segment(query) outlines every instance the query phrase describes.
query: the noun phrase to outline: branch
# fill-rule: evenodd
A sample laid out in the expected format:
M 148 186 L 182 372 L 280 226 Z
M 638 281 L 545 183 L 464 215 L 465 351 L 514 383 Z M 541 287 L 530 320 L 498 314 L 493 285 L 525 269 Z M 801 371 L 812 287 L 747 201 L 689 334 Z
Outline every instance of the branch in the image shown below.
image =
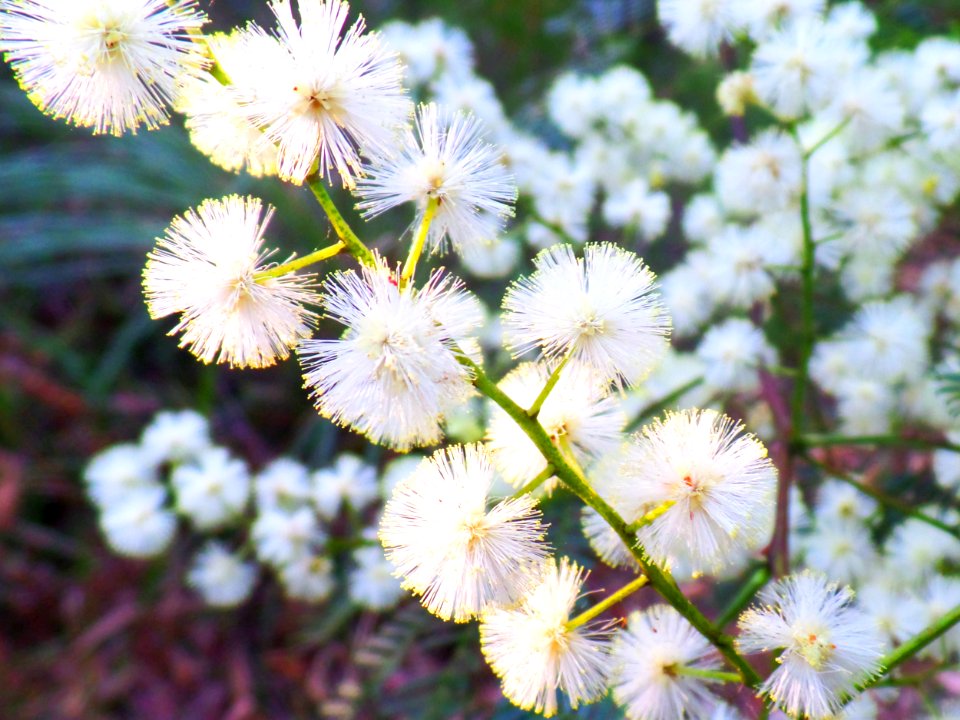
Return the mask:
M 629 583 L 577 616 L 569 620 L 566 625 L 568 630 L 572 630 L 582 626 L 602 613 L 611 607 L 617 604 L 634 592 L 647 584 L 648 579 L 645 575 L 640 575 Z
M 857 481 L 853 477 L 842 471 L 831 468 L 827 464 L 807 455 L 806 459 L 812 464 L 831 476 L 849 485 L 883 505 L 893 509 L 903 514 L 938 528 L 960 539 L 960 528 L 953 526 L 926 514 L 909 504 L 878 489 Z
M 795 437 L 793 442 L 801 448 L 825 447 L 843 445 L 871 445 L 907 449 L 920 449 L 925 450 L 944 449 L 960 453 L 960 445 L 946 440 L 940 440 L 921 438 L 910 438 L 888 435 L 848 436 L 825 434 L 808 434 Z
M 880 662 L 883 669 L 883 674 L 878 674 L 857 686 L 858 690 L 863 691 L 880 683 L 884 674 L 888 674 L 894 668 L 908 660 L 949 630 L 960 621 L 960 604 L 939 619 L 932 623 L 915 636 L 891 651 Z
M 659 594 L 698 630 L 738 672 L 744 683 L 753 688 L 759 687 L 761 679 L 755 670 L 735 649 L 732 638 L 714 626 L 684 595 L 670 574 L 651 561 L 631 536 L 627 523 L 611 506 L 596 493 L 585 478 L 575 470 L 551 440 L 544 428 L 496 385 L 476 363 L 461 353 L 458 360 L 473 372 L 475 387 L 503 409 L 520 427 L 531 440 L 567 487 L 587 505 L 594 509 L 610 526 L 629 549 L 649 581 Z
M 808 181 L 809 173 L 808 155 L 804 154 L 801 165 L 800 211 L 803 240 L 801 274 L 801 325 L 799 335 L 799 355 L 797 371 L 791 398 L 791 437 L 796 438 L 802 431 L 805 404 L 809 382 L 809 364 L 815 340 L 814 305 L 815 277 L 815 258 L 816 246 L 814 241 L 810 210 Z M 794 129 L 794 135 L 802 152 L 802 146 Z
M 362 264 L 370 266 L 375 266 L 375 259 L 371 250 L 361 241 L 341 214 L 328 193 L 322 177 L 317 169 L 305 178 L 306 183 L 327 215 L 335 232 L 351 254 Z
M 769 565 L 765 564 L 756 569 L 747 581 L 739 590 L 734 598 L 727 607 L 716 620 L 716 625 L 720 628 L 726 627 L 731 622 L 749 605 L 758 591 L 771 579 L 772 573 Z
M 658 414 L 684 395 L 691 390 L 701 385 L 704 381 L 704 377 L 698 377 L 673 390 L 666 395 L 650 403 L 642 408 L 639 412 L 628 424 L 625 429 L 625 432 L 630 432 L 635 430 L 645 421 Z
M 310 253 L 300 258 L 293 258 L 283 263 L 265 269 L 255 273 L 253 280 L 257 281 L 281 276 L 335 256 L 346 246 L 341 241 Z

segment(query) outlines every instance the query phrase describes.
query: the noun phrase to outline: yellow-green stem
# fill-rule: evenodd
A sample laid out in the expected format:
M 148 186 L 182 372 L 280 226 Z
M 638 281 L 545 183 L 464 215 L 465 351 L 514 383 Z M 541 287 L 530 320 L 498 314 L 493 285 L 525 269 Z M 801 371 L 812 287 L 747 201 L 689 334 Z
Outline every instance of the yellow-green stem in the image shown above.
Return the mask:
M 672 668 L 673 672 L 678 675 L 682 675 L 721 682 L 725 683 L 730 682 L 740 682 L 741 678 L 738 674 L 716 670 L 701 668 L 697 668 L 680 665 Z
M 739 673 L 745 684 L 755 689 L 763 682 L 756 671 L 734 648 L 733 639 L 714 626 L 693 603 L 686 598 L 669 572 L 652 562 L 628 531 L 627 523 L 606 501 L 595 492 L 586 479 L 554 444 L 542 425 L 527 415 L 526 411 L 501 390 L 493 380 L 488 377 L 480 366 L 461 353 L 459 361 L 473 373 L 476 388 L 500 407 L 515 421 L 554 469 L 567 488 L 598 513 L 627 546 L 656 591 L 700 632 Z
M 558 364 L 551 373 L 546 382 L 543 388 L 527 412 L 531 418 L 537 418 L 544 402 L 559 381 L 560 375 L 572 356 L 572 348 Z
M 324 181 L 318 170 L 314 170 L 306 179 L 306 183 L 325 212 L 335 232 L 346 248 L 362 265 L 375 266 L 375 259 L 371 250 L 361 241 L 341 214 L 327 191 Z
M 795 442 L 802 448 L 838 446 L 871 445 L 904 449 L 916 449 L 925 450 L 944 449 L 960 453 L 960 445 L 944 440 L 900 437 L 893 435 L 881 435 L 851 436 L 824 434 L 806 434 L 796 438 Z
M 422 219 L 403 268 L 400 280 L 400 287 L 403 288 L 414 276 L 418 261 L 422 253 L 431 225 L 439 207 L 439 199 L 435 197 L 430 197 L 427 202 Z
M 286 274 L 333 257 L 346 247 L 342 241 L 321 249 L 317 250 L 302 257 L 293 259 L 279 265 L 259 271 L 254 276 L 255 281 L 281 276 Z
M 554 468 L 549 463 L 544 470 L 518 490 L 511 496 L 513 499 L 519 498 L 532 492 L 554 475 Z
M 726 609 L 721 613 L 716 622 L 718 627 L 723 628 L 736 618 L 751 601 L 755 595 L 771 578 L 771 570 L 768 564 L 764 564 L 756 569 L 737 593 Z
M 662 397 L 648 404 L 643 408 L 639 412 L 628 424 L 624 431 L 631 432 L 641 425 L 647 420 L 658 414 L 672 404 L 677 401 L 684 395 L 704 382 L 704 377 L 698 377 L 678 387 Z
M 808 159 L 818 150 L 835 137 L 850 123 L 852 116 L 848 116 L 836 126 L 832 130 L 822 137 L 808 149 L 803 152 L 803 158 Z
M 650 524 L 660 517 L 675 505 L 675 501 L 668 500 L 640 517 L 639 519 L 629 525 L 627 529 L 631 534 L 635 534 L 640 529 Z
M 358 237 L 339 211 L 326 189 L 323 178 L 319 171 L 319 162 L 315 160 L 312 170 L 304 180 L 325 212 L 337 235 L 351 254 L 362 264 L 371 266 L 375 264 L 374 255 Z M 207 54 L 211 59 L 212 63 L 208 70 L 212 77 L 225 86 L 230 85 L 231 81 L 229 77 L 219 65 L 209 45 L 208 38 L 197 30 L 190 33 L 199 41 L 205 42 Z
M 566 625 L 567 630 L 573 630 L 584 625 L 611 607 L 617 604 L 634 592 L 644 586 L 648 581 L 648 577 L 641 575 L 632 581 L 579 615 L 568 621 Z
M 801 165 L 800 212 L 802 235 L 801 297 L 800 305 L 801 325 L 798 335 L 799 355 L 791 402 L 791 440 L 796 439 L 803 431 L 803 421 L 809 381 L 809 365 L 815 338 L 814 301 L 816 259 L 808 191 L 809 171 L 808 156 L 804 155 Z
M 895 648 L 880 660 L 880 665 L 885 675 L 910 658 L 949 630 L 960 621 L 960 605 L 958 605 L 913 637 Z M 876 676 L 860 684 L 858 690 L 863 690 L 878 684 L 882 680 L 883 674 L 877 674 Z
M 901 513 L 937 528 L 960 539 L 960 530 L 957 526 L 946 523 L 934 517 L 927 515 L 910 504 L 877 489 L 859 482 L 843 471 L 834 469 L 807 454 L 806 458 L 808 462 L 822 470 L 827 474 L 847 484 L 880 503 Z

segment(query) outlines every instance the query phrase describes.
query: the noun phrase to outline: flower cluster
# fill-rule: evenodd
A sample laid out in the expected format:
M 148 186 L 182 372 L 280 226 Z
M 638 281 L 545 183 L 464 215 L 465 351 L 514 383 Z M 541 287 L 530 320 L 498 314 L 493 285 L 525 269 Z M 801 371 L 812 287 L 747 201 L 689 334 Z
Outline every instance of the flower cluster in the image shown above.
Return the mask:
M 169 550 L 178 528 L 178 515 L 190 528 L 192 535 L 208 537 L 192 559 L 186 580 L 210 606 L 229 607 L 242 603 L 251 595 L 261 571 L 255 559 L 273 570 L 289 597 L 310 602 L 324 601 L 334 590 L 334 556 L 326 547 L 330 529 L 345 507 L 361 514 L 381 499 L 377 472 L 354 455 L 342 454 L 330 468 L 313 471 L 291 458 L 278 458 L 255 473 L 245 461 L 213 442 L 208 421 L 193 410 L 159 412 L 141 434 L 140 442 L 112 445 L 91 458 L 84 471 L 87 493 L 100 512 L 100 526 L 109 544 L 117 553 L 138 559 L 157 556 Z M 400 588 L 381 549 L 369 539 L 351 554 L 347 592 L 352 602 L 376 610 L 388 609 L 399 600 Z
M 480 648 L 510 702 L 548 716 L 610 694 L 630 720 L 737 717 L 716 691 L 724 682 L 742 682 L 792 718 L 831 719 L 851 700 L 875 715 L 877 698 L 856 693 L 878 679 L 886 645 L 943 664 L 960 653 L 960 631 L 941 626 L 936 644 L 906 646 L 960 606 L 960 515 L 934 503 L 898 520 L 908 501 L 887 496 L 878 477 L 909 468 L 937 483 L 916 496 L 947 497 L 960 486 L 959 425 L 937 394 L 937 374 L 959 375 L 960 260 L 929 262 L 925 238 L 960 193 L 960 42 L 931 38 L 910 51 L 872 51 L 875 19 L 860 2 L 660 0 L 657 13 L 670 41 L 700 59 L 722 54 L 737 66 L 717 85 L 717 105 L 730 120 L 736 143 L 716 148 L 694 114 L 655 96 L 644 74 L 628 66 L 556 77 L 539 111 L 553 131 L 550 144 L 510 121 L 489 83 L 476 76 L 467 36 L 434 20 L 369 32 L 343 0 L 270 0 L 275 28 L 247 27 L 204 39 L 209 56 L 197 51 L 203 17 L 191 2 L 0 0 L 0 48 L 41 110 L 104 133 L 155 127 L 173 103 L 198 148 L 225 169 L 309 185 L 329 218 L 335 243 L 277 263 L 264 238 L 272 212 L 251 196 L 209 200 L 175 218 L 149 255 L 142 282 L 151 317 L 178 316 L 171 334 L 203 362 L 261 369 L 297 354 L 305 387 L 321 416 L 395 452 L 462 441 L 378 470 L 349 454 L 320 472 L 283 457 L 256 472 L 212 440 L 205 420 L 194 413 L 161 414 L 136 443 L 113 446 L 93 458 L 83 474 L 109 544 L 119 553 L 148 558 L 169 548 L 181 516 L 199 533 L 218 533 L 195 557 L 187 579 L 212 606 L 236 605 L 252 593 L 261 565 L 271 568 L 291 597 L 319 602 L 334 591 L 333 535 L 346 524 L 355 537 L 348 593 L 365 608 L 388 609 L 405 589 L 442 620 L 479 622 Z M 740 615 L 735 644 L 688 599 L 678 581 L 746 577 L 757 577 L 760 604 Z M 583 500 L 582 533 L 600 561 L 621 570 L 627 584 L 594 605 L 583 551 L 543 519 L 562 489 Z M 408 204 L 407 228 L 369 248 L 336 207 L 324 184 L 338 178 L 366 220 Z M 872 456 L 814 451 L 820 446 L 871 444 L 940 448 L 884 466 Z M 623 625 L 600 616 L 647 583 L 667 602 L 632 611 Z M 470 291 L 459 272 L 487 279 L 520 275 L 502 291 Z M 457 270 L 420 267 L 421 258 L 450 251 Z M 347 253 L 360 267 L 298 272 Z M 774 651 L 776 667 L 762 678 L 747 656 Z M 382 495 L 386 502 L 374 530 L 368 511 Z M 522 243 L 539 252 L 521 271 Z M 924 436 L 902 435 L 907 420 L 917 423 Z M 725 623 L 750 602 L 738 597 Z M 843 300 L 827 319 L 828 297 Z

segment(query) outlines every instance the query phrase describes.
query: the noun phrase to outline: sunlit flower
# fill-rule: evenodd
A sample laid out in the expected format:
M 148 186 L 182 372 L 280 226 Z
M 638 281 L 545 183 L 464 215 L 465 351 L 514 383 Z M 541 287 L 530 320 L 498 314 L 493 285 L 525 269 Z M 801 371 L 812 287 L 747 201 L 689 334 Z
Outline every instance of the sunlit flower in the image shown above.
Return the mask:
M 856 685 L 878 671 L 883 645 L 879 631 L 871 618 L 853 603 L 853 591 L 830 583 L 820 574 L 808 571 L 787 577 L 764 589 L 759 595 L 760 605 L 745 612 L 739 620 L 740 634 L 737 641 L 741 650 L 749 653 L 782 649 L 778 657 L 779 666 L 763 684 L 761 690 L 792 716 L 805 715 L 815 720 L 830 717 L 840 708 L 843 696 L 854 693 Z
M 213 447 L 200 454 L 194 461 L 178 465 L 171 474 L 170 480 L 175 492 L 177 509 L 189 517 L 199 529 L 210 529 L 219 526 L 240 514 L 245 507 L 250 493 L 250 476 L 245 461 L 232 457 L 226 448 Z
M 490 606 L 500 606 L 513 603 L 537 581 L 541 566 L 549 551 L 535 500 L 528 495 L 504 500 L 491 506 L 489 495 L 495 479 L 494 469 L 481 445 L 452 446 L 424 460 L 412 475 L 396 487 L 381 519 L 380 536 L 388 559 L 396 566 L 405 588 L 419 595 L 425 607 L 440 617 L 461 622 L 471 619 Z
M 289 356 L 291 347 L 310 335 L 316 315 L 303 305 L 317 303 L 317 298 L 311 288 L 312 277 L 287 273 L 278 277 L 258 277 L 257 273 L 271 267 L 266 261 L 271 252 L 263 249 L 264 235 L 272 210 L 261 221 L 262 205 L 260 199 L 229 196 L 221 200 L 207 200 L 196 209 L 174 218 L 164 237 L 158 239 L 156 248 L 149 253 L 147 265 L 143 273 L 143 287 L 151 317 L 158 318 L 180 312 L 180 321 L 169 334 L 183 333 L 179 343 L 204 362 L 228 363 L 232 367 L 266 367 Z
M 736 0 L 658 0 L 657 11 L 660 19 L 666 28 L 670 41 L 687 52 L 699 57 L 715 55 L 721 43 L 731 39 L 738 20 Z
M 451 112 L 432 103 L 419 108 L 416 133 L 408 132 L 399 152 L 377 159 L 356 189 L 362 200 L 357 206 L 370 218 L 402 203 L 413 202 L 417 208 L 416 228 L 421 223 L 429 201 L 437 202 L 436 212 L 427 237 L 428 246 L 436 250 L 442 249 L 447 238 L 457 251 L 494 241 L 502 228 L 505 218 L 513 215 L 513 204 L 517 195 L 516 184 L 501 160 L 501 153 L 483 140 L 483 127 L 474 116 Z
M 176 518 L 166 506 L 168 496 L 164 487 L 156 485 L 137 489 L 126 493 L 101 509 L 100 524 L 108 543 L 117 553 L 138 558 L 153 557 L 163 552 L 171 542 L 176 529 Z
M 471 341 L 469 334 L 482 323 L 482 311 L 476 298 L 464 289 L 460 281 L 437 270 L 423 287 L 399 289 L 398 277 L 381 263 L 375 268 L 364 267 L 360 273 L 351 271 L 330 275 L 322 285 L 326 315 L 347 326 L 347 331 L 338 339 L 305 340 L 298 349 L 306 386 L 311 390 L 319 413 L 368 436 L 374 442 L 405 450 L 413 446 L 434 444 L 442 437 L 441 422 L 445 414 L 473 394 L 469 371 L 458 362 L 455 345 L 465 350 Z
M 637 520 L 646 512 L 673 503 L 661 516 L 637 532 L 640 543 L 654 559 L 665 561 L 672 556 L 689 557 L 695 568 L 717 569 L 734 561 L 745 552 L 760 548 L 772 528 L 776 471 L 763 444 L 752 435 L 742 433 L 743 427 L 729 418 L 711 410 L 690 410 L 672 414 L 646 427 L 626 453 L 621 472 L 627 483 L 620 499 L 621 503 L 629 502 L 635 509 L 626 518 L 629 523 Z
M 501 680 L 504 695 L 519 707 L 552 717 L 558 710 L 558 692 L 564 692 L 572 709 L 598 698 L 605 692 L 609 664 L 611 626 L 596 622 L 571 629 L 568 625 L 575 602 L 580 595 L 584 579 L 582 569 L 564 557 L 558 565 L 551 561 L 537 586 L 524 596 L 517 607 L 490 610 L 480 624 L 481 649 L 490 666 Z
M 277 509 L 262 511 L 254 522 L 251 528 L 251 537 L 257 553 L 261 560 L 281 569 L 312 555 L 326 541 L 327 535 L 321 528 L 313 511 L 308 507 L 302 507 L 295 511 L 289 512 Z
M 212 446 L 208 421 L 204 416 L 194 410 L 161 411 L 154 417 L 141 434 L 141 447 L 158 464 L 166 462 L 178 463 L 193 459 Z
M 210 158 L 211 162 L 230 172 L 244 171 L 253 176 L 277 175 L 277 146 L 265 141 L 262 131 L 252 123 L 239 103 L 237 93 L 232 86 L 223 84 L 210 74 L 184 81 L 175 103 L 175 109 L 185 115 L 185 126 L 195 147 Z M 217 34 L 208 37 L 206 42 L 217 63 L 218 68 L 228 79 L 245 77 L 256 70 L 260 55 L 258 45 L 268 45 L 275 42 L 268 37 L 235 32 L 229 35 Z
M 335 585 L 333 574 L 334 569 L 332 560 L 325 556 L 306 553 L 295 558 L 279 568 L 279 576 L 288 597 L 308 602 L 318 602 L 327 598 L 332 591 Z
M 363 462 L 361 458 L 355 455 L 345 453 L 338 456 L 332 467 L 314 472 L 311 476 L 312 491 L 311 496 L 320 516 L 327 519 L 335 518 L 342 504 L 347 504 L 356 511 L 360 511 L 379 496 L 376 468 Z
M 554 442 L 569 448 L 580 463 L 587 464 L 615 448 L 622 442 L 622 432 L 626 419 L 615 397 L 603 395 L 601 386 L 585 372 L 567 368 L 562 372 L 558 381 L 542 405 L 537 419 Z M 517 487 L 531 480 L 547 467 L 547 461 L 521 427 L 503 409 L 491 402 L 486 436 L 487 444 L 495 465 L 506 480 Z M 551 374 L 550 369 L 542 363 L 523 363 L 502 378 L 499 388 L 522 407 L 529 408 L 543 389 Z M 548 492 L 555 485 L 552 479 L 543 486 Z
M 142 489 L 159 487 L 159 481 L 156 458 L 140 444 L 124 443 L 107 447 L 92 457 L 82 472 L 88 494 L 95 504 L 102 508 L 113 506 L 130 494 Z
M 517 356 L 539 347 L 547 358 L 560 359 L 570 352 L 572 364 L 582 366 L 598 378 L 630 385 L 639 382 L 667 350 L 670 321 L 654 290 L 654 275 L 636 255 L 609 243 L 586 245 L 583 258 L 577 259 L 570 245 L 558 245 L 540 253 L 535 262 L 536 272 L 511 286 L 502 302 L 505 345 Z
M 660 604 L 630 615 L 626 630 L 618 634 L 610 659 L 615 669 L 611 684 L 614 697 L 630 720 L 675 720 L 686 717 L 706 718 L 718 701 L 703 678 L 683 674 L 684 667 L 695 670 L 719 670 L 719 659 L 710 643 L 672 607 Z
M 348 593 L 351 599 L 363 607 L 378 611 L 386 610 L 396 605 L 404 593 L 399 579 L 393 575 L 394 567 L 385 557 L 383 549 L 378 546 L 367 546 L 359 548 L 352 553 L 352 559 L 355 564 L 348 577 Z
M 257 575 L 257 570 L 254 564 L 245 562 L 219 541 L 209 541 L 196 555 L 187 575 L 187 581 L 203 598 L 210 606 L 227 608 L 239 605 L 250 595 Z
M 257 49 L 256 62 L 231 78 L 238 101 L 250 122 L 264 131 L 264 141 L 278 145 L 278 176 L 300 184 L 318 161 L 320 174 L 338 173 L 345 186 L 351 186 L 362 172 L 359 151 L 387 152 L 412 109 L 402 86 L 402 68 L 396 56 L 381 44 L 377 33 L 366 33 L 362 16 L 343 34 L 350 5 L 340 0 L 298 0 L 300 23 L 294 19 L 293 4 L 287 0 L 274 0 L 269 4 L 278 22 L 274 42 L 263 41 L 273 37 L 254 24 L 242 32 Z
M 254 477 L 254 490 L 258 509 L 262 512 L 266 510 L 278 509 L 290 511 L 298 509 L 309 502 L 311 491 L 309 470 L 302 464 L 288 457 L 279 457 L 268 464 Z
M 45 113 L 100 133 L 120 134 L 144 126 L 151 130 L 167 122 L 167 105 L 172 101 L 178 82 L 187 77 L 200 75 L 205 65 L 203 50 L 190 38 L 190 32 L 198 30 L 207 20 L 191 0 L 0 0 L 0 49 L 11 64 L 19 82 L 32 101 Z

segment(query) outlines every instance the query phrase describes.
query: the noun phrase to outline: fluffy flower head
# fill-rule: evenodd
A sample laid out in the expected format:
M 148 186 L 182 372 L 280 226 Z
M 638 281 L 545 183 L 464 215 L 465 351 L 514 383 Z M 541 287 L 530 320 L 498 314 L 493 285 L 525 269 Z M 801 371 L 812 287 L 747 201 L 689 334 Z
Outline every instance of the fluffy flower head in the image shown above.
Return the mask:
M 238 605 L 246 599 L 252 590 L 257 574 L 256 568 L 253 564 L 244 562 L 238 555 L 232 552 L 223 544 L 217 541 L 209 541 L 196 555 L 187 576 L 187 581 L 204 599 L 210 606 L 226 608 Z
M 209 423 L 204 416 L 192 410 L 160 411 L 143 431 L 141 437 L 141 445 L 146 453 L 159 465 L 164 462 L 182 462 L 194 459 L 211 446 Z
M 12 65 L 22 88 L 41 110 L 56 118 L 64 118 L 78 126 L 93 128 L 94 132 L 119 135 L 142 126 L 152 130 L 167 121 L 166 105 L 171 101 L 182 78 L 200 75 L 205 63 L 202 51 L 188 35 L 207 21 L 191 0 L 4 0 L 0 2 L 0 49 Z
M 316 316 L 303 305 L 318 302 L 310 287 L 312 278 L 288 273 L 278 277 L 258 277 L 258 272 L 269 268 L 263 235 L 272 213 L 261 221 L 262 205 L 260 199 L 229 196 L 221 200 L 207 200 L 196 209 L 175 218 L 150 255 L 142 279 L 149 313 L 154 319 L 180 312 L 180 321 L 169 334 L 182 333 L 180 344 L 204 362 L 228 363 L 232 367 L 266 367 L 289 356 L 290 350 L 302 338 L 309 337 Z
M 517 195 L 516 183 L 501 161 L 501 153 L 482 139 L 482 125 L 475 117 L 460 112 L 452 113 L 432 103 L 420 106 L 417 118 L 416 133 L 407 132 L 399 153 L 378 159 L 358 186 L 357 193 L 362 199 L 358 206 L 368 218 L 406 202 L 415 203 L 418 209 L 417 225 L 421 223 L 429 201 L 436 202 L 436 210 L 428 236 L 429 247 L 441 250 L 447 238 L 457 250 L 492 242 L 501 229 L 505 218 L 513 214 L 512 205 Z
M 696 56 L 706 56 L 715 55 L 721 42 L 731 38 L 737 21 L 736 6 L 735 0 L 658 0 L 657 9 L 661 21 L 666 27 L 670 41 L 679 47 Z
M 519 707 L 541 713 L 547 718 L 557 713 L 558 691 L 565 692 L 572 708 L 596 699 L 604 693 L 609 663 L 609 627 L 595 624 L 569 629 L 568 622 L 575 603 L 580 594 L 584 578 L 582 568 L 563 557 L 558 565 L 551 560 L 539 582 L 514 608 L 492 610 L 486 614 L 480 627 L 481 650 L 494 671 L 501 679 L 503 694 Z
M 343 34 L 350 6 L 340 0 L 298 0 L 300 23 L 294 17 L 292 4 L 287 0 L 274 0 L 269 4 L 277 20 L 276 38 L 254 25 L 246 30 L 247 39 L 259 52 L 257 65 L 248 67 L 248 72 L 232 77 L 238 101 L 250 122 L 264 131 L 264 141 L 278 145 L 278 176 L 300 184 L 317 161 L 321 175 L 336 171 L 346 186 L 352 186 L 361 169 L 359 150 L 388 151 L 399 127 L 405 124 L 411 107 L 402 87 L 402 69 L 395 55 L 382 46 L 377 33 L 366 33 L 362 16 Z
M 475 297 L 463 289 L 461 281 L 437 271 L 424 287 L 399 289 L 398 278 L 382 264 L 374 268 L 364 267 L 360 274 L 350 271 L 329 276 L 323 286 L 327 315 L 348 327 L 340 339 L 305 340 L 298 349 L 306 386 L 311 389 L 319 413 L 368 436 L 374 442 L 407 451 L 411 446 L 432 444 L 440 440 L 443 415 L 472 394 L 469 372 L 458 362 L 453 346 L 468 350 L 469 333 L 482 323 L 482 311 Z
M 672 720 L 685 717 L 706 717 L 717 702 L 703 679 L 684 674 L 678 670 L 685 667 L 701 670 L 718 670 L 720 664 L 709 642 L 674 609 L 666 605 L 655 605 L 642 612 L 635 612 L 629 616 L 627 629 L 618 635 L 612 651 L 612 661 L 616 670 L 611 684 L 615 700 L 623 707 L 628 720 Z
M 505 295 L 503 323 L 505 343 L 512 352 L 519 355 L 539 346 L 547 358 L 562 358 L 569 352 L 573 363 L 606 380 L 633 385 L 640 381 L 667 350 L 670 320 L 654 291 L 654 275 L 635 254 L 608 243 L 586 245 L 583 258 L 578 259 L 569 245 L 557 245 L 539 254 L 535 262 L 536 272 L 514 284 Z
M 180 465 L 171 473 L 171 482 L 175 491 L 177 508 L 192 519 L 198 528 L 211 529 L 223 524 L 241 513 L 246 505 L 250 492 L 250 478 L 248 468 L 242 460 L 232 457 L 226 448 L 216 447 L 207 450 L 198 456 L 195 461 Z
M 587 463 L 615 449 L 620 444 L 626 419 L 615 397 L 602 397 L 598 384 L 585 373 L 566 368 L 540 409 L 537 419 L 554 441 L 566 443 L 581 463 Z M 517 487 L 531 480 L 546 468 L 547 462 L 531 440 L 507 413 L 491 403 L 487 433 L 487 445 L 496 466 L 506 480 Z M 551 375 L 549 368 L 539 363 L 523 363 L 503 378 L 499 386 L 506 394 L 524 407 L 531 407 Z M 543 486 L 548 491 L 552 489 L 553 481 Z
M 277 175 L 277 146 L 264 140 L 263 133 L 248 118 L 244 108 L 238 103 L 238 96 L 233 86 L 223 84 L 210 74 L 185 81 L 175 101 L 175 109 L 185 115 L 185 125 L 189 133 L 191 142 L 216 165 L 230 172 L 244 171 L 255 177 Z M 249 36 L 238 31 L 227 35 L 218 33 L 207 37 L 206 42 L 222 73 L 229 78 L 242 78 L 256 71 L 259 55 Z M 269 38 L 263 37 L 261 43 L 273 43 Z
M 784 648 L 778 658 L 779 666 L 761 688 L 790 715 L 805 715 L 815 719 L 830 717 L 839 709 L 841 697 L 854 690 L 856 684 L 878 671 L 883 643 L 875 624 L 853 601 L 853 591 L 830 583 L 822 575 L 808 571 L 782 579 L 760 593 L 761 606 L 746 611 L 738 621 L 741 632 L 738 643 L 743 651 L 753 652 Z
M 404 587 L 420 595 L 425 607 L 442 618 L 461 622 L 471 619 L 488 607 L 513 603 L 535 583 L 549 548 L 543 541 L 545 532 L 535 500 L 528 495 L 504 500 L 490 508 L 489 495 L 496 476 L 486 453 L 479 444 L 442 449 L 422 462 L 415 472 L 395 489 L 381 519 L 380 536 L 388 557 L 404 580 Z
M 674 556 L 691 559 L 695 567 L 718 568 L 736 559 L 737 555 L 758 548 L 772 527 L 773 497 L 776 481 L 776 471 L 762 443 L 729 418 L 710 410 L 690 410 L 669 414 L 662 420 L 647 426 L 626 455 L 620 471 L 628 483 L 619 502 L 629 501 L 637 509 L 628 516 L 628 521 L 635 521 L 645 512 L 669 502 L 675 503 L 656 520 L 638 531 L 638 539 L 654 559 L 663 560 Z

